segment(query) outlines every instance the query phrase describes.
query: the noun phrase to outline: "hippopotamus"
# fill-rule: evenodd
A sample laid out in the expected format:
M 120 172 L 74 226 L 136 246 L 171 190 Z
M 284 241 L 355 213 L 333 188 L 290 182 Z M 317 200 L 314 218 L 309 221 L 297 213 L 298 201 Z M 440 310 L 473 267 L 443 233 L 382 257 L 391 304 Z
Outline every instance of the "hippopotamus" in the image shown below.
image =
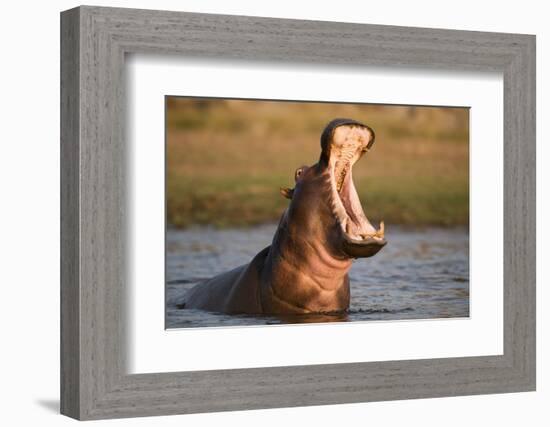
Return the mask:
M 263 249 L 248 263 L 197 284 L 186 293 L 179 307 L 186 309 L 198 309 L 229 314 L 281 315 L 315 313 L 330 313 L 347 312 L 350 304 L 350 280 L 348 274 L 354 259 L 372 257 L 386 245 L 383 221 L 378 230 L 371 225 L 362 208 L 352 177 L 352 166 L 374 145 L 375 133 L 370 127 L 352 119 L 336 119 L 327 124 L 321 135 L 321 153 L 318 162 L 311 166 L 301 166 L 294 173 L 295 188 L 281 188 L 282 195 L 291 201 L 281 217 L 271 245 Z

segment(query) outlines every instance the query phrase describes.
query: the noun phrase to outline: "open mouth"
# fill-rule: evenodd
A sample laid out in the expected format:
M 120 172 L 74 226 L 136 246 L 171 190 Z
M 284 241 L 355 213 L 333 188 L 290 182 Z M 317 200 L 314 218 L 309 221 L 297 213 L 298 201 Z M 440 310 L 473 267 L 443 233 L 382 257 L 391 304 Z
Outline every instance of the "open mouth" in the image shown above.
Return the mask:
M 346 252 L 353 252 L 353 255 L 362 256 L 371 256 L 387 243 L 384 238 L 384 225 L 382 221 L 378 230 L 373 227 L 365 215 L 354 184 L 352 176 L 353 166 L 371 146 L 374 140 L 374 134 L 368 127 L 356 125 L 338 126 L 333 132 L 329 159 L 332 190 L 333 211 L 342 229 L 345 239 Z M 371 246 L 371 250 L 361 249 L 360 246 Z

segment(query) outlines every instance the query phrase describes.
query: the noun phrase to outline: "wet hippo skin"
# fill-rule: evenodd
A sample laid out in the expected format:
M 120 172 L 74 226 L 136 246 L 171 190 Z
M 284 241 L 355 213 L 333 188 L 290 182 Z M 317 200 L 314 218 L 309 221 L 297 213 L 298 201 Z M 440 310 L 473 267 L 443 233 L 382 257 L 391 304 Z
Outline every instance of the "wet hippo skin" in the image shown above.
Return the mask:
M 348 275 L 353 259 L 373 256 L 386 244 L 383 222 L 378 230 L 373 227 L 364 213 L 353 182 L 352 167 L 374 143 L 374 131 L 367 126 L 352 119 L 335 119 L 328 124 L 321 135 L 321 154 L 318 162 L 311 166 L 302 166 L 295 171 L 295 187 L 291 189 L 281 189 L 281 193 L 291 201 L 281 218 L 271 245 L 259 252 L 251 262 L 197 284 L 186 293 L 180 306 L 186 309 L 198 309 L 231 314 L 282 314 L 342 312 L 348 310 L 350 302 L 350 283 Z

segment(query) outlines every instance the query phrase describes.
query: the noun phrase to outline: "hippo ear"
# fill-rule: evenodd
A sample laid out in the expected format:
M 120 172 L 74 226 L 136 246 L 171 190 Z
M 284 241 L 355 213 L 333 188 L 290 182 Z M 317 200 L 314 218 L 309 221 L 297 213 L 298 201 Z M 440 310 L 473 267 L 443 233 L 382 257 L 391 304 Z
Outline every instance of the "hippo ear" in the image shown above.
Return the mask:
M 292 199 L 293 194 L 294 190 L 295 189 L 285 188 L 280 188 L 280 192 L 284 197 L 288 199 Z

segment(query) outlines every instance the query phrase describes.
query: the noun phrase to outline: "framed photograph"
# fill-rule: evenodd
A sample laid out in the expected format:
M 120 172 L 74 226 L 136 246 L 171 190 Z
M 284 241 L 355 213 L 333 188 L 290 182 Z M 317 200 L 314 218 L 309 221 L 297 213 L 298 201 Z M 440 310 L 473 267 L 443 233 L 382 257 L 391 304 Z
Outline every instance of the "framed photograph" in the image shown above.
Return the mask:
M 61 412 L 82 420 L 526 391 L 535 390 L 535 36 L 82 6 L 61 13 Z

